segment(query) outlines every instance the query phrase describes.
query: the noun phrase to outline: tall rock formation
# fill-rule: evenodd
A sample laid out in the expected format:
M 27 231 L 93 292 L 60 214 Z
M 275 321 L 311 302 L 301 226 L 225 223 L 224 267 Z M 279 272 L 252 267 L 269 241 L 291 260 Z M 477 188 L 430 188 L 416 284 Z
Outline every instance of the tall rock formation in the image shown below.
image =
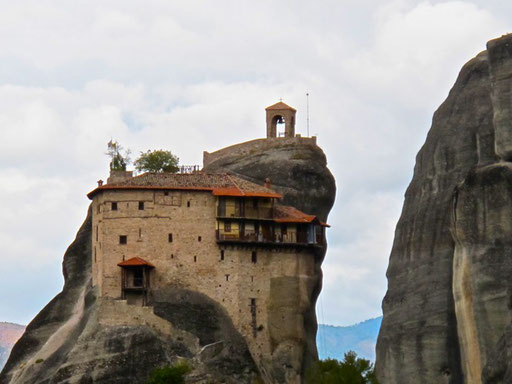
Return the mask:
M 91 216 L 90 211 L 75 240 L 64 255 L 63 268 L 65 280 L 63 291 L 52 300 L 27 327 L 25 334 L 14 347 L 7 363 L 0 375 L 0 384 L 39 384 L 90 383 L 105 384 L 144 383 L 155 367 L 176 362 L 182 357 L 192 361 L 194 368 L 191 379 L 196 383 L 222 382 L 235 384 L 254 383 L 261 373 L 251 357 L 244 339 L 236 330 L 222 305 L 197 292 L 175 289 L 170 292 L 155 292 L 151 307 L 132 307 L 135 316 L 124 316 L 127 307 L 101 301 L 91 287 Z M 262 183 L 268 177 L 279 181 L 279 190 L 285 193 L 285 201 L 298 198 L 306 212 L 317 215 L 325 220 L 334 200 L 335 189 L 334 180 L 327 167 L 324 153 L 315 145 L 297 144 L 292 148 L 279 145 L 254 148 L 250 158 L 240 157 L 238 162 L 246 164 L 248 168 L 238 169 L 239 176 Z M 316 262 L 316 273 L 308 283 L 313 289 L 312 297 L 301 298 L 301 305 L 306 305 L 304 312 L 304 334 L 305 345 L 296 359 L 304 369 L 312 358 L 316 357 L 315 335 L 316 331 L 315 302 L 321 287 L 321 257 Z M 274 328 L 275 353 L 269 357 L 272 361 L 272 372 L 264 374 L 266 382 L 283 383 L 280 377 L 289 369 L 287 356 L 286 330 L 281 333 L 277 317 Z M 215 157 L 218 161 L 205 169 L 210 172 L 232 170 L 228 163 L 222 165 L 222 154 Z M 293 308 L 284 306 L 282 310 L 284 315 L 289 316 Z M 284 293 L 294 287 L 282 286 Z M 324 191 L 321 197 L 317 196 L 319 189 Z M 269 375 L 275 379 L 269 381 Z
M 397 225 L 387 273 L 388 291 L 383 301 L 383 321 L 377 345 L 377 370 L 381 383 L 512 383 L 512 328 L 512 286 L 510 278 L 512 262 L 509 256 L 512 250 L 512 144 L 512 34 L 489 42 L 486 50 L 465 65 L 447 99 L 434 114 L 433 123 L 424 145 L 417 156 L 413 179 L 407 190 L 402 215 Z

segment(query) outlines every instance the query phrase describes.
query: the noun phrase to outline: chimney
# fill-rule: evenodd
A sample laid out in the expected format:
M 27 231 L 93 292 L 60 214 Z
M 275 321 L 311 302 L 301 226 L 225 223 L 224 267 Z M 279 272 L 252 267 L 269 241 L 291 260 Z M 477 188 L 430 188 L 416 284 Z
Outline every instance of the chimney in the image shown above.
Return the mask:
M 101 179 L 97 181 L 98 187 L 101 187 L 103 184 L 103 179 L 102 181 Z
M 265 181 L 265 188 L 266 188 L 270 189 L 271 187 L 271 182 L 270 178 L 266 178 Z

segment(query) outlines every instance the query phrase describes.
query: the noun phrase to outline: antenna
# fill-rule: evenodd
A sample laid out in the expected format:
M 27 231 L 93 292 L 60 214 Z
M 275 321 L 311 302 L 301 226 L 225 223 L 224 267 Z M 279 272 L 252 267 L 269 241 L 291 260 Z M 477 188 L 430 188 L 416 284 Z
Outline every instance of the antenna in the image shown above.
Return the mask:
M 306 91 L 307 105 L 307 137 L 309 137 L 309 91 Z

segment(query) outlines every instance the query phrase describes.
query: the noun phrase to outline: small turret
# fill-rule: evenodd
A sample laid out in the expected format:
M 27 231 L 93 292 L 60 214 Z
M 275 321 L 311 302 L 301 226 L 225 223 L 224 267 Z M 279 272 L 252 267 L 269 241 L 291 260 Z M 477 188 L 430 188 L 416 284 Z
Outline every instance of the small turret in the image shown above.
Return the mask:
M 277 137 L 277 123 L 285 123 L 285 137 L 295 137 L 295 120 L 296 110 L 288 105 L 281 101 L 277 103 L 266 108 L 267 134 L 267 138 L 273 138 Z

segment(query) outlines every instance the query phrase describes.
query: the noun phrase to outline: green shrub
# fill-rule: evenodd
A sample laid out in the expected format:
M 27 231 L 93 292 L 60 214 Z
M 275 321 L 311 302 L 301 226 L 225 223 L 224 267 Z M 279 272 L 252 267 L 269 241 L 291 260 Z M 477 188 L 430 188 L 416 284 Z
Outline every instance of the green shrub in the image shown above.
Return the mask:
M 45 360 L 40 358 L 36 360 L 35 363 L 38 364 L 42 363 L 42 362 Z
M 316 362 L 309 370 L 306 376 L 306 384 L 378 384 L 375 373 L 374 365 L 369 360 L 358 358 L 355 352 L 350 351 L 345 353 L 343 362 L 333 359 L 328 359 Z
M 157 368 L 153 371 L 151 376 L 147 384 L 184 384 L 185 382 L 184 376 L 192 370 L 188 364 L 184 362 L 180 362 L 172 366 L 165 366 Z

